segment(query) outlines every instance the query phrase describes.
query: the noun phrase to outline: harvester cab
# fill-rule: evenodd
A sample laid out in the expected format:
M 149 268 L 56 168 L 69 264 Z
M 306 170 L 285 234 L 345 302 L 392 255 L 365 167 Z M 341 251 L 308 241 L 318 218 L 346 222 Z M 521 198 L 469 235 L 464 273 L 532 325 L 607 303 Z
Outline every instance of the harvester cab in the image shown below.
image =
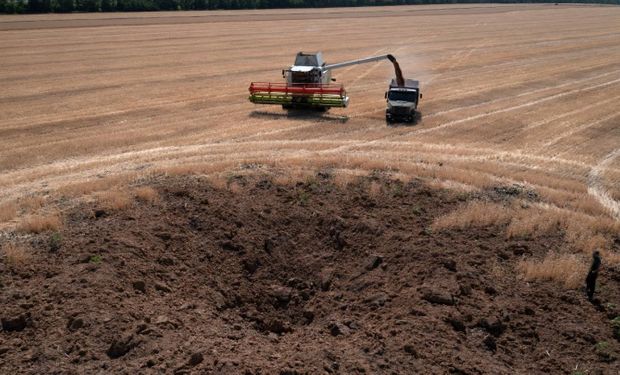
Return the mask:
M 329 84 L 331 77 L 331 71 L 325 69 L 325 64 L 323 60 L 321 52 L 309 54 L 307 53 L 299 52 L 296 56 L 294 64 L 289 69 L 283 70 L 283 77 L 286 81 L 288 85 L 303 84 Z

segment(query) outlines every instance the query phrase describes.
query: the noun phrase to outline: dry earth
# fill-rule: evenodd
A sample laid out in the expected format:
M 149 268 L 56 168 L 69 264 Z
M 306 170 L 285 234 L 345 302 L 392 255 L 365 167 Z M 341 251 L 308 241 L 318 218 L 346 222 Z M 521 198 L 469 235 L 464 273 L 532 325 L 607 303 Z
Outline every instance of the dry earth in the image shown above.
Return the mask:
M 620 169 L 620 7 L 555 5 L 440 5 L 411 7 L 129 14 L 93 14 L 0 16 L 0 240 L 27 243 L 38 261 L 18 271 L 7 264 L 9 247 L 3 247 L 2 316 L 23 329 L 0 333 L 0 364 L 14 370 L 78 371 L 191 371 L 186 362 L 196 346 L 205 358 L 195 365 L 202 371 L 269 373 L 280 371 L 402 373 L 411 371 L 512 373 L 594 371 L 617 374 L 617 345 L 608 326 L 618 302 L 617 268 L 610 267 L 604 277 L 603 302 L 597 308 L 582 301 L 580 294 L 549 283 L 515 285 L 517 261 L 524 255 L 542 259 L 547 252 L 568 248 L 579 255 L 601 245 L 619 263 Z M 386 127 L 383 94 L 393 71 L 387 62 L 347 68 L 334 72 L 351 97 L 350 107 L 322 114 L 287 113 L 276 107 L 256 106 L 246 100 L 250 81 L 280 81 L 280 72 L 299 51 L 322 50 L 328 63 L 392 52 L 408 78 L 420 79 L 424 96 L 417 125 Z M 459 199 L 424 195 L 417 185 L 404 189 L 404 197 L 377 199 L 386 189 L 371 185 L 351 203 L 341 190 L 314 191 L 315 187 L 253 187 L 258 202 L 243 194 L 231 197 L 230 172 L 250 169 L 290 183 L 307 178 L 299 169 L 328 171 L 340 187 L 355 176 L 382 169 L 405 182 L 416 176 L 430 183 L 468 192 L 466 200 L 493 199 L 489 192 L 528 193 L 509 200 L 523 209 L 516 223 L 537 234 L 525 244 L 507 234 L 519 226 L 499 219 L 487 228 L 431 234 L 427 229 L 442 215 L 463 206 Z M 132 206 L 132 210 L 96 218 L 97 202 L 66 199 L 135 182 L 151 181 L 162 196 L 163 206 Z M 62 209 L 61 250 L 48 256 L 46 251 L 59 245 L 49 234 L 28 235 L 12 232 L 29 214 Z M 285 249 L 274 262 L 254 248 L 281 231 L 287 234 L 275 243 L 301 243 L 314 235 L 319 243 L 298 249 L 287 265 Z M 352 274 L 378 252 L 385 257 L 387 268 L 373 269 L 398 282 L 369 286 L 384 276 Z M 193 173 L 228 178 L 226 190 L 202 190 L 205 181 L 181 178 L 161 179 L 161 175 Z M 460 306 L 425 301 L 425 282 L 459 297 Z M 202 218 L 219 231 L 198 235 L 191 218 L 206 210 L 199 196 L 221 208 Z M 341 266 L 336 291 L 320 290 L 316 272 Z M 274 223 L 253 224 L 243 209 L 263 212 L 267 201 L 278 209 Z M 445 252 L 448 273 L 425 277 L 434 257 Z M 210 284 L 202 307 L 186 289 L 201 281 Z M 352 236 L 344 253 L 333 254 L 335 232 Z M 314 350 L 306 357 L 294 357 L 290 348 L 306 340 Z M 116 361 L 105 353 L 114 340 L 129 353 Z M 195 267 L 209 273 L 226 269 L 220 278 L 205 280 L 187 270 Z M 297 307 L 282 313 L 282 286 Z M 316 322 L 308 322 L 304 292 L 315 306 Z M 296 218 L 305 223 L 294 236 L 285 229 Z M 158 263 L 170 246 L 176 251 L 172 264 Z M 378 221 L 388 227 L 380 237 L 368 237 Z M 211 316 L 213 328 L 191 323 L 197 317 Z M 237 230 L 246 251 L 226 261 L 230 251 L 238 251 Z M 148 299 L 133 290 L 135 281 L 144 281 Z M 417 206 L 414 216 L 399 211 L 398 205 Z M 473 284 L 474 297 L 462 296 L 462 285 Z M 451 266 L 450 260 L 467 264 L 465 272 Z M 134 232 L 128 221 L 146 229 L 143 235 Z M 436 346 L 419 347 L 418 335 Z M 210 344 L 200 339 L 204 334 L 218 338 Z M 266 268 L 252 272 L 257 258 Z M 310 196 L 327 194 L 321 205 Z M 166 215 L 159 227 L 151 216 Z M 260 356 L 251 350 L 257 345 L 266 349 Z M 111 310 L 80 309 L 83 304 Z M 308 260 L 310 269 L 294 274 Z M 385 323 L 376 315 L 385 306 Z M 422 274 L 406 282 L 407 272 Z M 370 220 L 371 230 L 357 227 Z M 237 222 L 220 219 L 242 215 Z M 324 353 L 320 345 L 338 349 Z M 111 294 L 98 300 L 101 289 Z M 208 258 L 192 259 L 196 251 Z M 437 336 L 427 335 L 438 324 Z M 528 215 L 538 218 L 528 227 Z M 79 292 L 67 285 L 84 285 Z M 180 230 L 180 239 L 168 234 Z
M 198 177 L 156 178 L 152 183 L 159 199 L 134 202 L 129 209 L 110 209 L 98 203 L 87 203 L 67 213 L 57 239 L 47 233 L 30 236 L 30 246 L 23 252 L 31 260 L 0 263 L 0 319 L 0 368 L 7 373 L 96 373 L 292 375 L 311 374 L 617 374 L 620 333 L 615 333 L 609 321 L 619 315 L 620 268 L 606 268 L 594 304 L 589 303 L 580 290 L 566 290 L 558 283 L 521 281 L 515 266 L 523 256 L 542 257 L 550 249 L 561 247 L 562 235 L 557 231 L 535 239 L 505 239 L 502 225 L 451 231 L 431 231 L 432 221 L 468 200 L 477 199 L 479 193 L 461 194 L 430 188 L 418 179 L 407 183 L 385 179 L 378 174 L 338 187 L 324 171 L 302 183 L 278 186 L 270 178 L 240 176 L 234 179 L 235 190 L 213 188 L 207 179 Z M 490 200 L 509 202 L 517 197 L 498 191 L 487 193 Z

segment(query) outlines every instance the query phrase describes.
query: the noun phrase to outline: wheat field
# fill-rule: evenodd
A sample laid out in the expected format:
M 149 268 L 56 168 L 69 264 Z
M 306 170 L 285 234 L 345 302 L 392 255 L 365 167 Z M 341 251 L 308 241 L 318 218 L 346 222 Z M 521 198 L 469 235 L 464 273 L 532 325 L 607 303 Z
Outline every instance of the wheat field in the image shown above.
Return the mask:
M 469 190 L 518 183 L 538 192 L 542 208 L 608 221 L 620 220 L 620 10 L 619 6 L 524 5 L 449 5 L 367 8 L 196 12 L 173 13 L 0 16 L 0 206 L 19 213 L 14 206 L 24 199 L 53 196 L 57 191 L 79 194 L 105 189 L 107 181 L 159 173 L 213 173 L 250 164 L 265 165 L 284 170 L 333 167 L 352 175 L 385 168 L 401 175 L 424 177 L 448 186 Z M 386 127 L 384 91 L 393 74 L 391 63 L 381 62 L 345 68 L 332 72 L 351 97 L 350 107 L 325 113 L 289 114 L 276 106 L 257 106 L 247 100 L 250 81 L 281 82 L 281 70 L 291 64 L 296 51 L 322 51 L 328 63 L 387 53 L 396 55 L 406 77 L 420 80 L 424 96 L 419 107 L 422 119 L 414 126 Z

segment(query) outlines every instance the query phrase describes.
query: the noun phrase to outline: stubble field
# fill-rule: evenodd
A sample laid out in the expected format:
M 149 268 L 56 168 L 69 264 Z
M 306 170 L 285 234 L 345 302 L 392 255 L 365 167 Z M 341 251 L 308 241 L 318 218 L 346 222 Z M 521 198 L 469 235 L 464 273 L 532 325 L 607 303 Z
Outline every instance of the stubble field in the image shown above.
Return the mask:
M 25 195 L 118 173 L 187 169 L 197 171 L 224 169 L 251 162 L 298 168 L 332 166 L 353 171 L 386 168 L 477 188 L 504 183 L 524 183 L 535 187 L 549 204 L 590 214 L 619 218 L 620 178 L 619 160 L 620 34 L 617 29 L 620 11 L 615 7 L 489 5 L 343 9 L 93 15 L 5 16 L 0 19 L 1 40 L 0 145 L 0 201 L 7 202 Z M 280 82 L 280 69 L 290 65 L 296 51 L 323 51 L 328 63 L 385 53 L 396 55 L 407 77 L 421 80 L 424 97 L 420 105 L 421 121 L 415 126 L 387 127 L 383 119 L 385 87 L 392 74 L 390 63 L 383 62 L 346 68 L 333 73 L 349 90 L 351 107 L 321 115 L 288 114 L 274 106 L 255 106 L 247 101 L 247 86 L 252 80 Z

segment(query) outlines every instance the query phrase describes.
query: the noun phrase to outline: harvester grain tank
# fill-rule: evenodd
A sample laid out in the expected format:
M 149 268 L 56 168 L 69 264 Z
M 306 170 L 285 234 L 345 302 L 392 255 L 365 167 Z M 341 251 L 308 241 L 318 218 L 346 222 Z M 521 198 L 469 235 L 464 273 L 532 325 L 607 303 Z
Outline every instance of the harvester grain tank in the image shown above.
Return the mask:
M 326 110 L 332 107 L 347 107 L 349 99 L 343 85 L 333 84 L 332 70 L 349 66 L 373 62 L 386 59 L 392 62 L 395 68 L 396 82 L 401 86 L 406 85 L 394 56 L 387 54 L 333 64 L 326 64 L 323 60 L 322 53 L 307 53 L 299 52 L 296 56 L 294 64 L 282 72 L 285 83 L 252 82 L 249 88 L 250 94 L 249 101 L 258 104 L 273 104 L 282 105 L 283 109 L 304 108 L 309 108 L 321 110 Z

